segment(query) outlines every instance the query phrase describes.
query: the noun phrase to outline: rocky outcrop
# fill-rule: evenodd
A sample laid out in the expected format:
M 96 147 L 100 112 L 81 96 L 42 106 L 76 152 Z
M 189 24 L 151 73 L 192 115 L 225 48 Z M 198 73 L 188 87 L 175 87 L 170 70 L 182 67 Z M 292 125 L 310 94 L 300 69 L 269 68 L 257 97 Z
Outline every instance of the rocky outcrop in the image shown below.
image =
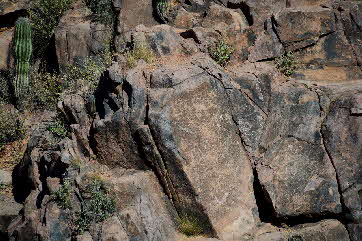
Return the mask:
M 326 0 L 318 1 L 253 1 L 221 0 L 209 5 L 206 1 L 186 1 L 178 4 L 168 25 L 158 25 L 148 7 L 151 2 L 139 1 L 139 8 L 127 19 L 127 13 L 137 5 L 134 1 L 112 1 L 119 15 L 113 44 L 118 56 L 100 78 L 98 89 L 93 93 L 83 90 L 63 96 L 57 107 L 65 118 L 69 133 L 66 137 L 60 138 L 51 133 L 45 121 L 33 132 L 23 159 L 13 174 L 15 199 L 24 204 L 23 209 L 8 229 L 10 240 L 157 240 L 161 241 L 184 240 L 182 226 L 185 216 L 201 229 L 204 236 L 194 240 L 315 241 L 324 240 L 337 241 L 360 240 L 362 219 L 361 194 L 361 137 L 362 90 L 360 58 L 360 4 L 353 1 L 334 2 Z M 60 67 L 75 63 L 89 56 L 96 56 L 104 50 L 103 42 L 109 37 L 106 26 L 90 21 L 85 7 L 78 1 L 62 18 L 55 32 L 55 43 Z M 76 217 L 92 202 L 88 184 L 94 178 L 103 182 L 102 186 L 115 201 L 115 210 L 104 219 L 88 221 L 82 233 L 78 231 Z M 212 46 L 225 37 L 234 46 L 234 54 L 226 68 L 220 66 L 208 56 Z M 131 67 L 125 64 L 126 56 L 121 55 L 136 44 L 148 45 L 157 61 L 151 63 L 141 60 Z M 299 68 L 291 77 L 284 77 L 271 61 L 289 51 L 293 51 Z M 73 185 L 69 195 L 72 208 L 65 208 L 54 196 L 68 181 Z M 147 16 L 140 20 L 141 13 Z

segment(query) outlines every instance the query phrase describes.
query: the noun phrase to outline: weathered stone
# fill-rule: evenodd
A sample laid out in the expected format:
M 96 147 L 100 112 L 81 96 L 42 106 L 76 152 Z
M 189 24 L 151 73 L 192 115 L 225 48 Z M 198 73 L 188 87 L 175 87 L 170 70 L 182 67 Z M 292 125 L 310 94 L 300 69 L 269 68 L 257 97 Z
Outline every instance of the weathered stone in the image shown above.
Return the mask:
M 327 9 L 321 8 L 312 8 L 308 9 L 287 9 L 277 14 L 273 17 L 275 28 L 280 40 L 288 52 L 305 47 L 312 44 L 316 43 L 319 37 L 323 35 L 328 34 L 336 30 L 334 12 Z
M 361 202 L 362 180 L 362 166 L 361 162 L 362 154 L 360 148 L 356 148 L 362 146 L 362 116 L 358 114 L 352 114 L 351 109 L 355 107 L 362 97 L 362 94 L 351 94 L 337 99 L 332 105 L 324 123 L 322 131 L 326 148 L 335 166 L 345 206 L 347 207 L 350 217 L 353 221 L 362 223 L 362 206 Z
M 90 21 L 90 12 L 84 5 L 83 1 L 79 1 L 74 4 L 72 8 L 66 12 L 64 16 L 60 20 L 58 26 L 55 30 L 55 41 L 57 58 L 59 65 L 63 68 L 68 65 L 78 62 L 82 63 L 86 57 L 102 53 L 106 49 L 108 40 L 111 38 L 111 30 L 106 26 Z
M 76 238 L 77 241 L 93 241 L 92 237 L 89 232 L 85 232 L 84 234 L 80 235 L 79 234 Z
M 30 3 L 29 5 L 30 0 L 15 0 L 17 1 L 9 0 L 4 0 L 0 2 L 0 15 L 5 15 L 15 13 L 19 11 L 27 9 L 30 5 Z
M 190 211 L 201 216 L 206 215 L 219 237 L 227 239 L 236 239 L 251 229 L 256 221 L 252 211 L 256 209 L 255 202 L 252 191 L 252 172 L 249 159 L 242 147 L 241 141 L 236 127 L 228 110 L 229 106 L 226 94 L 220 81 L 206 73 L 201 73 L 170 88 L 159 88 L 150 90 L 149 115 L 149 125 L 154 139 L 177 195 L 174 200 L 176 206 Z M 198 67 L 194 67 L 193 73 L 200 72 Z M 227 136 L 223 135 L 224 132 L 229 132 Z M 241 198 L 240 193 L 244 193 Z
M 9 70 L 10 66 L 11 50 L 13 35 L 13 29 L 11 29 L 4 31 L 0 32 L 0 70 L 5 71 L 5 70 Z
M 11 185 L 12 183 L 12 177 L 10 172 L 6 171 L 0 169 L 0 184 L 7 185 Z
M 350 236 L 350 240 L 353 241 L 357 241 L 362 240 L 362 224 L 351 224 L 347 225 L 347 226 Z
M 289 137 L 281 140 L 270 146 L 261 163 L 257 168 L 259 180 L 267 195 L 270 199 L 277 216 L 283 218 L 302 216 L 319 216 L 328 213 L 341 213 L 342 209 L 338 187 L 333 166 L 330 160 L 322 147 L 318 144 L 312 144 L 305 141 L 300 141 L 293 137 Z
M 114 229 L 118 232 L 119 237 L 126 238 L 121 240 L 175 240 L 176 236 L 176 228 L 174 222 L 175 214 L 163 193 L 159 184 L 155 176 L 152 172 L 144 171 L 131 172 L 121 173 L 125 171 L 115 169 L 109 179 L 107 179 L 113 187 L 112 192 L 116 200 L 118 210 L 119 210 L 117 215 L 119 218 L 125 233 L 120 229 Z M 112 221 L 112 225 L 120 225 L 118 222 Z M 107 227 L 107 235 L 111 235 L 108 225 Z
M 0 240 L 7 240 L 7 229 L 12 220 L 15 219 L 19 212 L 23 206 L 22 205 L 15 202 L 13 198 L 5 194 L 0 194 Z
M 278 231 L 273 231 L 264 233 L 256 236 L 252 241 L 302 241 L 318 241 L 322 240 L 335 241 L 350 241 L 349 236 L 347 231 L 343 225 L 339 221 L 335 220 L 324 220 L 317 223 L 311 223 L 300 225 L 298 225 L 288 229 L 281 229 Z
M 102 232 L 101 241 L 127 241 L 131 240 L 129 239 L 127 234 L 122 225 L 117 217 L 112 217 L 103 222 L 102 227 Z
M 247 21 L 244 15 L 242 15 L 234 10 L 226 8 L 216 4 L 211 4 L 210 8 L 209 8 L 207 16 L 203 20 L 201 26 L 205 28 L 212 28 L 219 31 L 223 33 L 232 32 L 239 33 L 248 27 Z
M 131 130 L 126 120 L 124 119 L 122 111 L 117 111 L 110 119 L 106 119 L 96 120 L 94 123 L 94 130 L 93 134 L 94 146 L 98 157 L 100 162 L 107 165 L 112 166 L 117 166 L 127 168 L 142 169 L 146 168 L 143 161 L 140 156 L 138 152 L 137 145 L 133 139 Z

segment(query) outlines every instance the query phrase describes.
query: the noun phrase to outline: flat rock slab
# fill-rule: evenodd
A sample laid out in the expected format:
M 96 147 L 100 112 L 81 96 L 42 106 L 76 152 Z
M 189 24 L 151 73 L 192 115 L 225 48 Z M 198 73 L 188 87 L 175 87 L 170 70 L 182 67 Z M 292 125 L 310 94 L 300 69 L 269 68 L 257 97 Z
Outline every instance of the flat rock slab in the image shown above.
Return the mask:
M 292 138 L 286 138 L 276 143 L 266 152 L 262 163 L 257 169 L 260 182 L 272 202 L 276 215 L 283 218 L 294 217 L 298 216 L 321 215 L 325 213 L 341 213 L 342 209 L 335 172 L 331 162 L 324 150 L 320 145 L 308 143 Z
M 172 81 L 154 76 L 155 80 L 161 81 L 163 79 L 177 84 L 168 88 L 155 88 L 150 90 L 149 103 L 149 123 L 150 129 L 176 193 L 175 202 L 177 206 L 197 214 L 202 213 L 206 216 L 215 232 L 220 238 L 230 239 L 237 238 L 251 228 L 256 221 L 253 212 L 257 211 L 252 187 L 253 179 L 250 161 L 242 145 L 237 128 L 228 110 L 230 109 L 225 91 L 220 81 L 205 72 L 200 74 L 200 69 L 196 66 L 188 70 L 195 74 L 192 78 Z M 165 86 L 159 82 L 156 86 Z M 187 69 L 191 66 L 183 66 Z
M 339 98 L 331 105 L 329 114 L 327 116 L 322 129 L 325 139 L 326 148 L 330 155 L 335 166 L 341 189 L 345 206 L 347 207 L 348 211 L 351 216 L 349 218 L 356 222 L 362 223 L 362 195 L 362 154 L 361 150 L 362 142 L 362 116 L 358 111 L 362 106 L 362 93 L 357 94 L 348 94 L 345 96 Z
M 339 221 L 335 220 L 324 220 L 317 223 L 310 223 L 296 226 L 292 228 L 288 229 L 282 229 L 279 231 L 271 232 L 267 232 L 257 236 L 253 241 L 319 241 L 323 240 L 334 241 L 350 241 L 349 236 L 347 231 L 345 227 Z

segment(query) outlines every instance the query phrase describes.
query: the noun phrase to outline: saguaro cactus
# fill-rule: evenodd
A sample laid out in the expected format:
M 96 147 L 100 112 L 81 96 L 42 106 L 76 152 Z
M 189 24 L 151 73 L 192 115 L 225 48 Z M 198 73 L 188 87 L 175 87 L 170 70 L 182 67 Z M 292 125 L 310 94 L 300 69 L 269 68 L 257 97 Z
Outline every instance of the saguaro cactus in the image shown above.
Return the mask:
M 167 18 L 167 14 L 169 10 L 170 6 L 170 1 L 168 0 L 157 0 L 156 3 L 156 11 L 159 18 L 165 23 L 167 23 L 168 19 Z
M 28 90 L 29 84 L 29 78 L 30 60 L 32 53 L 32 34 L 30 22 L 27 18 L 19 18 L 16 23 L 14 37 L 14 46 L 15 68 L 16 74 L 13 85 L 14 89 L 15 96 L 19 101 L 22 96 Z

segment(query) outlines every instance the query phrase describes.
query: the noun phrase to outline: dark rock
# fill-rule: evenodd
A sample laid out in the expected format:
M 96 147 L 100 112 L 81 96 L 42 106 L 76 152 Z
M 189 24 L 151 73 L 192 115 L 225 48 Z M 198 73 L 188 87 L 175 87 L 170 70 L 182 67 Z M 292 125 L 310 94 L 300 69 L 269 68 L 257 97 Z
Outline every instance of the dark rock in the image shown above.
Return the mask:
M 317 42 L 319 37 L 330 33 L 336 30 L 334 13 L 330 10 L 323 8 L 309 8 L 308 10 L 304 9 L 287 9 L 277 14 L 273 17 L 274 25 L 279 38 L 282 43 L 287 51 L 291 51 L 303 48 L 309 45 L 313 44 Z
M 65 13 L 61 18 L 57 28 L 54 30 L 57 60 L 61 68 L 64 69 L 67 65 L 71 65 L 79 61 L 81 62 L 88 57 L 100 54 L 106 50 L 107 44 L 111 38 L 111 29 L 108 27 L 90 20 L 90 11 L 87 9 L 82 1 L 79 1 L 74 4 L 72 8 Z
M 362 190 L 362 166 L 360 161 L 362 157 L 362 154 L 360 148 L 355 148 L 362 145 L 361 141 L 362 139 L 362 116 L 352 114 L 351 111 L 361 99 L 361 94 L 351 94 L 339 98 L 331 105 L 329 114 L 328 114 L 324 123 L 322 131 L 326 148 L 333 162 L 336 169 L 337 175 L 345 206 L 348 209 L 349 217 L 352 221 L 362 223 L 362 217 L 361 194 Z
M 260 182 L 271 201 L 276 215 L 282 218 L 305 216 L 321 216 L 327 213 L 338 214 L 342 212 L 342 207 L 340 201 L 340 196 L 333 166 L 330 160 L 322 147 L 318 144 L 313 144 L 290 137 L 291 138 L 285 138 L 272 145 L 265 154 L 260 166 L 257 167 L 258 175 Z

